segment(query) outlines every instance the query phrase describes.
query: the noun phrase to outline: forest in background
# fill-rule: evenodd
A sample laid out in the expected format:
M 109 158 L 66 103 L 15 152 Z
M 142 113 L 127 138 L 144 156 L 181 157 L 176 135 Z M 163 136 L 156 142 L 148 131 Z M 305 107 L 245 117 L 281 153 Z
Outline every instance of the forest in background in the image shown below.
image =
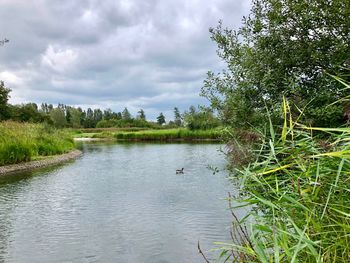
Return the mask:
M 215 116 L 214 112 L 211 108 L 200 106 L 196 107 L 192 106 L 182 114 L 176 106 L 173 110 L 174 116 L 173 120 L 167 122 L 162 112 L 158 116 L 156 121 L 151 121 L 147 120 L 145 111 L 142 109 L 139 110 L 136 116 L 133 116 L 126 107 L 120 112 L 114 112 L 109 108 L 104 110 L 98 109 L 94 109 L 88 108 L 86 111 L 79 107 L 75 107 L 59 103 L 55 108 L 52 104 L 43 103 L 39 106 L 35 103 L 30 103 L 18 105 L 12 105 L 8 103 L 11 89 L 6 87 L 4 82 L 0 80 L 0 120 L 11 120 L 20 122 L 41 123 L 52 125 L 57 128 L 109 128 L 114 127 L 119 128 L 134 127 L 154 129 L 164 129 L 184 127 L 194 130 L 204 129 L 204 130 L 216 128 L 221 124 L 220 120 Z

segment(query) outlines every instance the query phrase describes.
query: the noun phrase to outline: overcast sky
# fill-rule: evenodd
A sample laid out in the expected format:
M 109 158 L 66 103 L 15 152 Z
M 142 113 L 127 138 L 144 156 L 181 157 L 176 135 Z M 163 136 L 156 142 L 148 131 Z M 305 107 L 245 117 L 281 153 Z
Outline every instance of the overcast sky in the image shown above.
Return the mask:
M 216 45 L 210 39 L 208 28 L 216 26 L 220 18 L 226 26 L 237 28 L 241 25 L 242 16 L 249 14 L 250 0 L 102 0 L 37 0 L 33 1 L 21 0 L 0 0 L 0 39 L 7 38 L 11 41 L 0 48 L 0 79 L 5 81 L 6 85 L 12 89 L 10 102 L 14 104 L 29 102 L 63 103 L 70 105 L 105 109 L 110 107 L 115 111 L 120 111 L 126 106 L 134 115 L 141 107 L 145 110 L 147 118 L 154 119 L 162 111 L 167 117 L 172 118 L 172 110 L 176 105 L 182 112 L 190 106 L 207 103 L 199 94 L 208 70 L 219 71 L 223 66 L 216 54 Z

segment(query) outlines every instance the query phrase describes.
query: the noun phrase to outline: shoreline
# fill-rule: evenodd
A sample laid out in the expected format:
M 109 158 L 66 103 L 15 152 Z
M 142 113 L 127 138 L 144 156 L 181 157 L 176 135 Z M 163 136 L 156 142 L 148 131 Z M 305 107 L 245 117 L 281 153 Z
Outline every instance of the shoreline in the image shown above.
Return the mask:
M 37 160 L 15 164 L 0 166 L 0 176 L 4 176 L 9 174 L 27 171 L 33 170 L 35 169 L 48 167 L 67 162 L 68 161 L 73 160 L 77 158 L 83 154 L 80 150 L 72 150 L 72 151 L 60 155 L 48 156 L 45 158 L 41 160 Z
M 74 138 L 75 141 L 80 142 L 93 142 L 104 141 L 125 142 L 156 142 L 173 143 L 177 143 L 181 142 L 186 143 L 202 143 L 200 142 L 207 143 L 219 143 L 223 140 L 217 139 L 198 139 L 190 138 L 192 139 L 182 138 L 163 139 L 151 138 L 153 139 L 146 138 L 148 139 L 137 138 L 125 139 L 121 139 L 110 137 L 93 138 L 89 137 L 80 137 L 78 138 Z

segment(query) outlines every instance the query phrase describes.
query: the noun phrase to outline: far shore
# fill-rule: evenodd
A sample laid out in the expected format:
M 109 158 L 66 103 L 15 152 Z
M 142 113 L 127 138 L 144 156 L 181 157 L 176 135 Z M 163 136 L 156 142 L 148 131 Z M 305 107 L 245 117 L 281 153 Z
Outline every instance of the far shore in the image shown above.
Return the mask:
M 82 155 L 82 152 L 78 150 L 74 150 L 60 155 L 49 156 L 42 158 L 44 159 L 26 162 L 15 164 L 0 166 L 0 176 L 21 172 L 33 170 L 35 169 L 47 167 L 67 162 L 68 161 L 73 160 L 77 158 Z
M 167 142 L 171 143 L 172 142 L 176 143 L 177 142 L 182 142 L 187 143 L 196 142 L 200 143 L 201 142 L 211 142 L 215 143 L 222 142 L 222 140 L 218 139 L 208 138 L 206 139 L 202 138 L 196 139 L 198 138 L 169 138 L 165 139 L 153 138 L 152 139 L 146 138 L 137 138 L 125 139 L 121 139 L 110 137 L 93 138 L 91 137 L 77 137 L 79 138 L 74 138 L 75 141 L 86 142 L 101 141 L 105 141 L 126 142 Z
M 112 140 L 112 138 L 99 138 L 83 137 L 77 137 L 72 139 L 74 139 L 74 141 L 95 141 L 108 140 Z

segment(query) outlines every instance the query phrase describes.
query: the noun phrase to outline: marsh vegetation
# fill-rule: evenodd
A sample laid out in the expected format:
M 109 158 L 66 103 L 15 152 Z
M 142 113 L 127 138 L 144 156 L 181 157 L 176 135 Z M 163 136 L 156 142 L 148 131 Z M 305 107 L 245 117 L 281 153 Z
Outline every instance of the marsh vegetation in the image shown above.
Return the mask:
M 13 164 L 28 161 L 42 157 L 52 155 L 61 154 L 66 152 L 72 150 L 75 146 L 72 136 L 66 131 L 56 129 L 47 125 L 41 124 L 21 123 L 10 121 L 0 122 L 0 165 Z

